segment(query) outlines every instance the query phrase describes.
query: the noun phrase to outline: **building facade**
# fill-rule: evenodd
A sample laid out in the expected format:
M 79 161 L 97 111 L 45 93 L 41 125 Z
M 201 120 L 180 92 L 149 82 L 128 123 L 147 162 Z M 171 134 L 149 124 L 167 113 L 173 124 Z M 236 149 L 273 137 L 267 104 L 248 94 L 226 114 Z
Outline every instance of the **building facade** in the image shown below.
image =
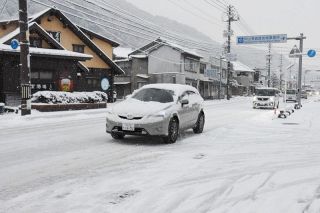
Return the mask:
M 33 57 L 31 52 L 31 82 L 34 86 L 37 81 L 35 76 L 39 75 L 39 78 L 47 78 L 43 75 L 37 74 L 46 72 L 48 76 L 52 76 L 54 82 L 62 81 L 69 86 L 61 87 L 56 86 L 48 88 L 54 90 L 60 90 L 62 89 L 70 91 L 106 91 L 112 98 L 114 75 L 123 73 L 120 67 L 115 64 L 112 60 L 113 56 L 113 48 L 120 45 L 94 32 L 76 25 L 60 11 L 54 8 L 50 8 L 30 17 L 29 23 L 30 33 L 29 39 L 31 48 L 43 49 L 47 53 L 46 58 L 42 57 Z M 60 65 L 66 63 L 61 56 L 55 63 L 48 63 L 47 58 L 53 53 L 47 49 L 55 49 L 68 51 L 91 56 L 85 60 L 80 60 L 76 61 L 76 65 L 68 68 L 70 75 L 64 76 L 59 76 L 56 72 L 61 71 Z M 12 20 L 10 21 L 0 22 L 0 44 L 9 45 L 12 39 L 19 39 L 19 35 L 18 20 Z M 102 80 L 108 80 L 107 90 L 103 90 L 101 84 Z M 41 68 L 36 67 L 36 64 L 47 64 Z M 36 85 L 33 90 L 35 92 L 41 89 Z M 1 89 L 2 97 L 5 97 L 5 91 Z M 17 67 L 15 72 L 19 72 L 19 67 Z M 7 65 L 1 64 L 2 68 Z M 2 54 L 7 54 L 5 50 Z
M 116 63 L 125 71 L 124 75 L 115 76 L 115 83 L 117 92 L 120 97 L 124 97 L 145 84 L 154 83 L 168 83 L 185 84 L 197 87 L 204 98 L 218 98 L 218 93 L 220 86 L 220 60 L 212 58 L 211 62 L 202 62 L 202 57 L 194 51 L 162 39 L 158 39 L 130 53 L 127 59 L 116 60 Z M 221 92 L 223 94 L 226 78 L 226 62 L 222 61 Z

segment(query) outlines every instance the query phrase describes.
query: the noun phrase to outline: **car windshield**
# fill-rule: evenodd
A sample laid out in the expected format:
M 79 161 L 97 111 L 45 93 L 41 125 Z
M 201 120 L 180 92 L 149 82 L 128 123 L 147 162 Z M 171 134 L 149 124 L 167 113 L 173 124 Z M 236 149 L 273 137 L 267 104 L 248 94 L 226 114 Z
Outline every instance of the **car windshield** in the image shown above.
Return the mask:
M 155 102 L 166 103 L 173 102 L 174 100 L 173 96 L 174 92 L 170 90 L 167 90 L 155 88 L 147 88 L 139 91 L 131 97 L 133 98 L 144 102 L 149 102 L 151 101 Z
M 296 90 L 287 90 L 287 94 L 296 94 Z
M 275 90 L 265 89 L 259 89 L 256 91 L 256 95 L 259 96 L 275 96 L 276 92 Z

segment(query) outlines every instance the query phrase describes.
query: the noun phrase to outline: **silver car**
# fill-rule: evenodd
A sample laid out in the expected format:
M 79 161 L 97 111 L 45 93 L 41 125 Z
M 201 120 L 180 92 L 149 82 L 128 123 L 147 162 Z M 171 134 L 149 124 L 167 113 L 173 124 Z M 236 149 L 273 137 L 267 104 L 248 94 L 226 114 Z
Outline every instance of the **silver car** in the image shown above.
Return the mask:
M 142 87 L 124 100 L 107 110 L 106 127 L 106 131 L 115 139 L 123 139 L 125 135 L 154 136 L 158 136 L 163 138 L 164 142 L 169 143 L 174 143 L 177 139 L 180 131 L 192 128 L 195 133 L 202 133 L 205 121 L 205 115 L 203 109 L 203 99 L 196 88 L 190 86 L 175 84 L 151 84 Z

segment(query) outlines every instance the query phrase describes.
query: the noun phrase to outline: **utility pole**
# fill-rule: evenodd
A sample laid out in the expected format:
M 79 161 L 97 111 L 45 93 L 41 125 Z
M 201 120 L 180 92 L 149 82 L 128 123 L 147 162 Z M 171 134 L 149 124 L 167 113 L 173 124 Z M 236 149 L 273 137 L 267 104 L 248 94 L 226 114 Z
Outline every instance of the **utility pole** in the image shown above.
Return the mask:
M 268 74 L 267 72 L 268 78 L 268 87 L 271 87 L 271 43 L 269 43 L 268 48 L 268 53 L 266 57 L 267 61 L 267 68 Z
M 219 74 L 220 72 L 219 79 L 219 84 L 218 97 L 220 101 L 221 98 L 222 83 L 222 69 L 223 71 L 222 66 L 222 58 L 223 58 L 220 54 L 219 59 L 220 64 L 219 67 Z
M 28 17 L 27 4 L 27 0 L 19 0 L 19 16 L 20 38 L 20 80 L 21 88 L 20 86 L 21 92 L 21 114 L 22 116 L 31 114 L 31 82 L 30 65 L 29 42 L 29 34 Z
M 239 20 L 239 17 L 236 11 L 235 10 L 234 6 L 230 5 L 227 8 L 227 18 L 226 22 L 228 23 L 227 32 L 227 57 L 228 61 L 227 66 L 227 100 L 230 100 L 231 97 L 230 92 L 230 81 L 232 77 L 231 74 L 231 61 L 230 63 L 231 57 L 231 37 L 233 34 L 232 30 L 231 29 L 231 23 Z
M 300 36 L 296 37 L 288 38 L 288 40 L 298 40 L 300 44 L 299 45 L 300 54 L 298 55 L 299 57 L 299 64 L 298 81 L 298 98 L 297 96 L 298 105 L 299 109 L 301 106 L 301 102 L 302 78 L 303 55 L 303 40 L 306 39 L 306 38 L 303 33 L 300 33 Z
M 279 69 L 280 67 L 279 71 L 280 69 L 280 91 L 282 91 L 282 87 L 283 75 L 283 56 L 281 53 L 280 58 L 280 64 Z

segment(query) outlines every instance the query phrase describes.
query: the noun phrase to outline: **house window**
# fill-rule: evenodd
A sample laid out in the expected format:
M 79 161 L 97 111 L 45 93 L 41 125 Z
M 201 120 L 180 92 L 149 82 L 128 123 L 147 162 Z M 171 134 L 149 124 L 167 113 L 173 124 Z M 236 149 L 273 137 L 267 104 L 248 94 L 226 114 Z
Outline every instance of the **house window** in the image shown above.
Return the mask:
M 94 78 L 88 78 L 86 79 L 87 83 L 87 86 L 90 88 L 97 88 L 99 83 L 98 79 Z
M 50 36 L 54 38 L 54 39 L 60 43 L 61 41 L 61 32 L 49 31 L 47 31 Z
M 31 78 L 33 79 L 48 80 L 52 80 L 53 78 L 53 72 L 51 71 L 46 71 L 38 70 L 34 70 L 36 71 L 32 71 L 31 74 Z
M 31 47 L 42 48 L 42 39 L 38 37 L 30 37 L 30 45 Z
M 73 51 L 76 52 L 80 53 L 84 53 L 84 51 L 85 45 L 73 44 Z
M 198 61 L 189 58 L 185 58 L 185 70 L 188 71 L 193 72 L 197 72 L 196 68 L 198 63 L 196 62 Z
M 206 69 L 206 64 L 200 64 L 200 74 L 204 74 L 204 73 Z

